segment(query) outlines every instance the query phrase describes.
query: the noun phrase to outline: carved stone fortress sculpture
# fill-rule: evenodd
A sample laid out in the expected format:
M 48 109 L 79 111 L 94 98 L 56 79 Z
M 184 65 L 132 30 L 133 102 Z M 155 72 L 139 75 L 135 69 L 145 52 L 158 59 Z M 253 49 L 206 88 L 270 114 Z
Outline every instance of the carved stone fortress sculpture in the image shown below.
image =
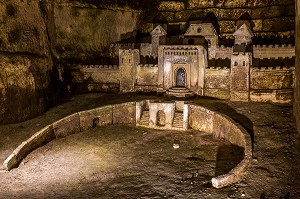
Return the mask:
M 163 27 L 159 25 L 150 33 L 151 37 L 151 43 L 131 44 L 112 44 L 111 49 L 112 57 L 118 57 L 119 65 L 70 65 L 65 68 L 66 72 L 70 73 L 72 80 L 69 85 L 80 85 L 89 91 L 145 92 L 154 92 L 179 97 L 189 97 L 195 95 L 213 97 L 238 101 L 258 101 L 291 102 L 293 93 L 294 77 L 295 46 L 289 45 L 278 45 L 270 46 L 252 45 L 252 40 L 253 34 L 247 23 L 242 24 L 233 34 L 234 40 L 234 45 L 227 47 L 219 45 L 219 38 L 214 26 L 210 23 L 203 23 L 199 24 L 191 24 L 184 35 L 179 36 L 182 41 L 178 44 L 167 44 L 167 32 Z

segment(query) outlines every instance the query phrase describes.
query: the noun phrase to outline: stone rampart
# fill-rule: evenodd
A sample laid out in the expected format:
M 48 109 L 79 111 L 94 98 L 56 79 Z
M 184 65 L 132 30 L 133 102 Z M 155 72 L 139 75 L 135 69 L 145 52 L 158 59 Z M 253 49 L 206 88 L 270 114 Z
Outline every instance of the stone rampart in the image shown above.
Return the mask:
M 278 66 L 274 67 L 250 67 L 250 97 L 251 101 L 267 102 L 266 101 L 281 103 L 290 103 L 293 97 L 293 93 L 292 89 L 294 88 L 294 71 L 295 67 L 283 66 Z
M 233 52 L 232 47 L 226 47 L 223 45 L 221 45 L 221 46 L 215 49 L 212 50 L 216 52 L 214 52 L 214 58 L 217 59 L 231 59 L 232 54 Z M 209 56 L 210 59 L 213 58 L 212 56 Z
M 254 45 L 253 48 L 253 57 L 262 59 L 265 58 L 271 59 L 272 58 L 290 58 L 295 57 L 295 46 L 292 46 L 291 44 L 289 45 L 261 45 L 263 46 L 258 45 Z
M 205 96 L 214 97 L 221 99 L 229 99 L 230 97 L 230 81 L 227 80 L 230 78 L 230 68 L 226 67 L 220 68 L 222 67 L 207 67 L 205 71 L 205 87 L 204 94 Z

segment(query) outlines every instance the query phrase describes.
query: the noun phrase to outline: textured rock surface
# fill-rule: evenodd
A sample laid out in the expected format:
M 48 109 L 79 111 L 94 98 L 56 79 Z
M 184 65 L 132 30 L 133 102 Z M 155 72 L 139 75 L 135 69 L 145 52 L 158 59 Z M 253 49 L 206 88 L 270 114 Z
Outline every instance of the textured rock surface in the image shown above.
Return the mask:
M 294 19 L 295 14 L 294 7 L 295 1 L 291 0 L 280 1 L 268 0 L 207 0 L 202 1 L 194 0 L 188 0 L 184 2 L 182 1 L 161 1 L 157 9 L 159 14 L 153 14 L 153 19 L 148 22 L 166 23 L 170 23 L 179 25 L 179 23 L 211 22 L 215 24 L 219 32 L 225 34 L 233 32 L 238 19 L 248 20 L 248 19 L 252 20 L 251 24 L 255 32 L 270 34 L 278 33 L 283 36 L 287 34 L 292 35 L 295 28 L 294 25 L 295 24 Z
M 100 55 L 107 50 L 110 44 L 121 40 L 132 39 L 136 34 L 136 26 L 139 18 L 140 12 L 129 8 L 120 8 L 116 7 L 110 8 L 98 8 L 96 7 L 78 4 L 66 3 L 56 4 L 54 13 L 57 38 L 56 46 L 62 58 L 81 59 L 89 59 Z
M 42 6 L 37 0 L 31 1 L 20 1 L 11 0 L 0 3 L 0 53 L 0 123 L 19 122 L 35 116 L 44 112 L 47 104 L 47 91 L 49 87 L 50 79 L 49 73 L 52 68 L 52 62 L 50 58 L 49 41 L 45 20 L 46 10 L 42 10 Z
M 297 1 L 296 9 L 297 11 L 296 22 L 297 20 L 296 31 L 296 46 L 297 44 L 296 51 L 296 58 L 295 77 L 295 82 L 294 101 L 294 111 L 297 122 L 298 130 L 299 133 L 300 131 L 300 50 L 299 52 L 300 44 L 300 5 L 300 1 Z

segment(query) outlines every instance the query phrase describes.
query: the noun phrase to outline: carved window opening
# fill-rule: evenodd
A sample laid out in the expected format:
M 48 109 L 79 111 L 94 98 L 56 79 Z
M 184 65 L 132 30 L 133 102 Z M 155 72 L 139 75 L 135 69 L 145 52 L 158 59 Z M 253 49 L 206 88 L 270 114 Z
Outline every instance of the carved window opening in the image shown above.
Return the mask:
M 243 66 L 246 66 L 246 62 L 244 60 L 243 62 Z
M 179 68 L 176 72 L 175 81 L 176 79 L 175 83 L 176 81 L 176 87 L 185 87 L 186 85 L 186 72 L 184 68 Z
M 238 62 L 236 60 L 234 63 L 234 66 L 238 66 Z
M 166 116 L 164 112 L 164 111 L 161 110 L 157 112 L 157 125 L 160 126 L 165 126 L 166 124 Z
M 207 41 L 208 47 L 211 47 L 211 40 L 208 39 Z
M 195 43 L 194 39 L 189 39 L 188 41 L 188 45 L 194 45 Z

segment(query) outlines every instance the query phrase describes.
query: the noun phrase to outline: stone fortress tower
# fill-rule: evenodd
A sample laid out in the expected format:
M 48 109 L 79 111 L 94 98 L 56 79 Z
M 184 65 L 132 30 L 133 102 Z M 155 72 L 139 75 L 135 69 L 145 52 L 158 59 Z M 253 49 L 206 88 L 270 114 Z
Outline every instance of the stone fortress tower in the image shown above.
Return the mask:
M 249 97 L 250 81 L 250 68 L 252 65 L 252 46 L 251 46 L 253 34 L 249 27 L 244 23 L 240 28 L 235 31 L 233 35 L 235 39 L 233 49 L 233 53 L 231 57 L 231 71 L 230 88 L 231 100 L 248 101 L 250 96 Z
M 119 50 L 119 60 L 120 80 L 120 91 L 125 92 L 133 92 L 135 91 L 134 86 L 135 88 L 136 76 L 136 67 L 140 61 L 139 59 L 140 57 L 139 50 L 135 49 L 131 50 Z

